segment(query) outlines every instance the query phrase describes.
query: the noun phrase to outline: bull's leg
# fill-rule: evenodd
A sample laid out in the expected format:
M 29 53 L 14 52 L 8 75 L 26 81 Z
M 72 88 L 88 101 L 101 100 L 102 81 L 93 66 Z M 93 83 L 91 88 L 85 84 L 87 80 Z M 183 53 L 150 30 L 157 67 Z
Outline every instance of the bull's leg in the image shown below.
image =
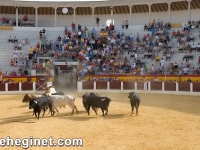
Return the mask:
M 43 118 L 46 110 L 46 108 L 43 108 L 44 112 L 43 113 Z
M 76 106 L 74 104 L 74 109 L 75 109 L 77 114 L 78 114 L 78 110 Z
M 136 115 L 138 115 L 138 106 L 136 104 Z
M 87 110 L 88 115 L 90 115 L 89 110 L 90 112 L 90 105 L 89 107 L 88 105 Z
M 37 115 L 35 109 L 34 112 L 35 116 L 37 119 Z
M 33 112 L 32 116 L 34 116 L 35 112 L 34 114 L 34 109 Z
M 55 114 L 55 110 L 53 110 L 52 113 L 53 117 Z
M 96 109 L 93 105 L 92 108 L 95 112 L 97 116 L 98 115 L 96 110 L 97 108 Z
M 105 115 L 107 115 L 108 111 L 108 109 L 107 107 Z
M 39 110 L 38 113 L 38 120 L 41 118 L 39 118 L 41 110 Z
M 104 110 L 101 108 L 103 115 L 104 117 Z
M 48 114 L 52 111 L 49 109 L 49 113 Z
M 74 111 L 74 109 L 72 109 L 72 111 L 71 115 L 73 115 Z
M 134 106 L 132 106 L 132 110 L 131 115 L 131 117 L 134 111 Z
M 59 112 L 56 108 L 57 113 L 59 113 Z

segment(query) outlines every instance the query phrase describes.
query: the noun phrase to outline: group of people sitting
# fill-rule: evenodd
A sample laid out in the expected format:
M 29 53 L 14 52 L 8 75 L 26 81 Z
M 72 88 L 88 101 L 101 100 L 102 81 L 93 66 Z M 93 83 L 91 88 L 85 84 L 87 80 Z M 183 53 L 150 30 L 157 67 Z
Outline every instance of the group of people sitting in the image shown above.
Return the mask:
M 30 26 L 34 27 L 34 21 L 31 19 L 29 20 L 27 15 L 25 15 L 22 20 L 19 20 L 18 18 L 18 26 L 29 26 L 32 27 Z M 10 19 L 7 17 L 3 16 L 2 19 L 2 24 L 5 25 L 16 26 L 16 19 Z

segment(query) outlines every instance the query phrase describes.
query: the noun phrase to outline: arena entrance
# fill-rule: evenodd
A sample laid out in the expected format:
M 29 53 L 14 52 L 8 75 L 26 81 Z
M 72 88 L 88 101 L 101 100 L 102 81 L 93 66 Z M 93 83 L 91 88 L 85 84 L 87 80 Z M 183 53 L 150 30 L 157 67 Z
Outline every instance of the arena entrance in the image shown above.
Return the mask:
M 55 74 L 54 85 L 55 85 L 57 90 L 64 90 L 75 91 L 77 88 L 77 81 L 76 70 L 76 66 L 60 65 L 59 66 L 55 66 Z

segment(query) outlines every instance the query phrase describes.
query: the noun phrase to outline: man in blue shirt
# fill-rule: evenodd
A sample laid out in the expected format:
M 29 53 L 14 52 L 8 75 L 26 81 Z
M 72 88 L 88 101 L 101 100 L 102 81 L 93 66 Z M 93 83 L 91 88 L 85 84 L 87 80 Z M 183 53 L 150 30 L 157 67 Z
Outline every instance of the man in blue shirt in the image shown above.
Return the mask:
M 92 34 L 92 38 L 94 38 L 96 33 L 95 29 L 93 28 L 91 31 Z
M 155 32 L 155 28 L 152 28 L 151 33 L 152 31 L 152 36 L 154 36 Z
M 108 81 L 112 81 L 112 77 L 109 77 Z

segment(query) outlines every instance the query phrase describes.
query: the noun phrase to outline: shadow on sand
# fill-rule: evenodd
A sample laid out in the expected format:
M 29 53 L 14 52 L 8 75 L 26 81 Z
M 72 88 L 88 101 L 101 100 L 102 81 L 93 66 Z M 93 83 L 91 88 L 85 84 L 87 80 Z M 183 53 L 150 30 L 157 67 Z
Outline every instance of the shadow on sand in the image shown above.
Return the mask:
M 142 106 L 147 106 L 156 108 L 160 108 L 177 111 L 180 112 L 191 114 L 198 116 L 200 116 L 200 101 L 199 97 L 195 96 L 186 96 L 172 95 L 148 94 L 139 94 L 141 99 L 140 106 L 139 110 L 140 110 Z M 117 98 L 116 97 L 115 102 L 120 103 L 126 103 L 130 104 L 130 100 L 127 98 L 123 99 L 125 100 L 119 100 L 121 99 Z M 127 97 L 127 94 L 124 94 L 124 97 Z
M 27 116 L 16 116 L 7 118 L 3 118 L 0 123 L 1 124 L 7 124 L 19 122 L 22 123 L 34 123 L 36 122 L 32 120 L 33 118 L 36 119 L 35 116 L 25 115 Z
M 104 116 L 100 115 L 105 119 L 115 119 L 124 118 L 125 116 L 125 114 L 107 114 L 107 115 L 103 117 Z

